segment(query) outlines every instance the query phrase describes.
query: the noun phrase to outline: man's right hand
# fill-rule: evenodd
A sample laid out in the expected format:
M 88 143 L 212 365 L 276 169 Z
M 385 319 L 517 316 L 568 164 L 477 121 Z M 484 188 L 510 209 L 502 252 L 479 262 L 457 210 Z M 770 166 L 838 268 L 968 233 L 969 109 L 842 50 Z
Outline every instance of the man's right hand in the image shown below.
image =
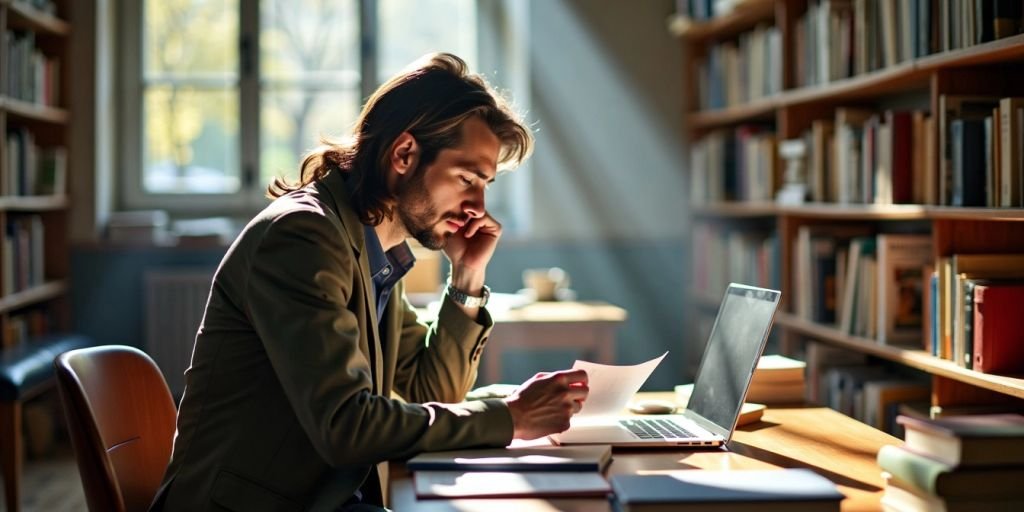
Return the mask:
M 539 373 L 524 383 L 505 400 L 511 413 L 514 426 L 514 438 L 526 440 L 539 438 L 547 435 L 564 431 L 569 428 L 571 416 L 580 411 L 589 391 L 586 372 L 580 368 L 549 373 Z

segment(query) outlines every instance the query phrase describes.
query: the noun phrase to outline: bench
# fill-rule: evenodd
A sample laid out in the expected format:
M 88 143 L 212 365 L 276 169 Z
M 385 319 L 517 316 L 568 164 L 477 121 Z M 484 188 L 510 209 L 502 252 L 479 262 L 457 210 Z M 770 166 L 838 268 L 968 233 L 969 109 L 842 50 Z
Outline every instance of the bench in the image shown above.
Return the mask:
M 22 419 L 22 403 L 39 395 L 54 384 L 54 358 L 65 351 L 94 345 L 90 339 L 82 335 L 65 334 L 61 335 L 50 335 L 0 350 L 0 470 L 2 470 L 5 493 L 6 510 L 13 512 L 20 510 L 20 484 L 23 460 Z

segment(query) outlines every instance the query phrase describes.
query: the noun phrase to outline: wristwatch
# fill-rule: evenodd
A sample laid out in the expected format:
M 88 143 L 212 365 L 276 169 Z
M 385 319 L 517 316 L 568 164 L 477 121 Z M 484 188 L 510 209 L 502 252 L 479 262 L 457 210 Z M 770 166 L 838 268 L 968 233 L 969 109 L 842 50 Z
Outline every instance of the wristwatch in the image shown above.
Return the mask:
M 454 287 L 449 278 L 446 291 L 448 295 L 454 302 L 467 307 L 482 307 L 486 305 L 490 296 L 490 290 L 488 286 L 484 285 L 482 288 L 482 296 L 478 297 L 472 296 L 465 292 Z

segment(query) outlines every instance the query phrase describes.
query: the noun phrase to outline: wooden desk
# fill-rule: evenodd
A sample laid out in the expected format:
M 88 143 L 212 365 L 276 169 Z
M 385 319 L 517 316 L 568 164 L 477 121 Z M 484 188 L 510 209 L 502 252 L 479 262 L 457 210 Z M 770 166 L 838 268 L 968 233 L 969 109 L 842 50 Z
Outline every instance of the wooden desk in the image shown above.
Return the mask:
M 476 385 L 482 385 L 502 382 L 502 361 L 508 353 L 517 350 L 571 349 L 582 351 L 582 357 L 595 363 L 614 364 L 616 330 L 627 320 L 627 312 L 623 308 L 602 302 L 536 302 L 519 308 L 490 311 L 495 324 L 482 356 L 481 372 Z M 436 311 L 420 309 L 421 317 L 429 319 L 436 318 Z
M 538 302 L 519 308 L 494 312 L 492 317 L 495 323 L 490 339 L 483 353 L 483 384 L 501 382 L 502 360 L 508 352 L 523 349 L 570 349 L 582 351 L 582 357 L 594 362 L 609 364 L 615 363 L 615 341 L 617 328 L 627 319 L 627 312 L 619 307 L 601 302 Z
M 727 450 L 615 450 L 607 475 L 618 474 L 655 473 L 669 470 L 702 469 L 729 471 L 736 470 L 803 467 L 811 469 L 835 482 L 846 498 L 842 503 L 843 512 L 881 510 L 880 501 L 885 486 L 875 458 L 881 446 L 902 443 L 898 439 L 827 408 L 778 408 L 768 407 L 761 421 L 738 428 Z M 391 485 L 392 499 L 391 508 L 396 510 L 439 511 L 550 511 L 561 510 L 586 512 L 611 510 L 610 503 L 601 499 L 517 500 L 416 500 L 410 475 L 401 464 L 392 464 Z

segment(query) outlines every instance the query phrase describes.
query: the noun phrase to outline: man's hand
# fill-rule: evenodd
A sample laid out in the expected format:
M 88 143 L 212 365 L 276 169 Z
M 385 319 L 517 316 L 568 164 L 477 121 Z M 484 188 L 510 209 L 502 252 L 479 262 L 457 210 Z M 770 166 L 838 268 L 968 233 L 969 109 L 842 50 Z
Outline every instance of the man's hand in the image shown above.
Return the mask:
M 476 218 L 471 218 L 460 230 L 452 234 L 443 250 L 451 263 L 452 271 L 451 275 L 452 283 L 455 287 L 472 295 L 478 294 L 484 284 L 486 268 L 493 255 L 502 232 L 501 224 L 485 212 L 483 216 Z
M 502 231 L 501 224 L 485 212 L 482 217 L 472 218 L 459 230 L 451 235 L 443 251 L 451 263 L 451 282 L 454 287 L 473 296 L 479 296 L 485 283 L 486 267 L 494 253 Z M 471 318 L 477 318 L 480 309 L 460 305 L 461 309 Z
M 581 409 L 589 390 L 586 372 L 580 368 L 549 373 L 539 373 L 524 383 L 505 400 L 509 407 L 514 425 L 514 438 L 528 440 L 567 430 L 570 425 L 570 418 Z

